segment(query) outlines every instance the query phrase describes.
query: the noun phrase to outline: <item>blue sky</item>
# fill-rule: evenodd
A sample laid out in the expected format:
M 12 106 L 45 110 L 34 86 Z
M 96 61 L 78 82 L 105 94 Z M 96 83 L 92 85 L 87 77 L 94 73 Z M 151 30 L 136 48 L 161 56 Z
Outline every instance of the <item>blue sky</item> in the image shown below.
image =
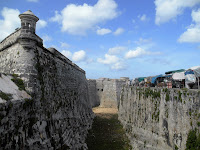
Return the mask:
M 20 22 L 18 15 L 30 9 L 34 14 L 40 18 L 37 24 L 36 34 L 40 36 L 44 41 L 45 48 L 54 47 L 86 71 L 86 78 L 96 79 L 102 77 L 114 78 L 127 77 L 133 78 L 137 77 L 146 76 L 158 75 L 170 70 L 185 69 L 199 65 L 200 47 L 200 0 L 111 0 L 31 0 L 1 0 L 0 7 L 0 40 L 2 40 L 20 26 Z

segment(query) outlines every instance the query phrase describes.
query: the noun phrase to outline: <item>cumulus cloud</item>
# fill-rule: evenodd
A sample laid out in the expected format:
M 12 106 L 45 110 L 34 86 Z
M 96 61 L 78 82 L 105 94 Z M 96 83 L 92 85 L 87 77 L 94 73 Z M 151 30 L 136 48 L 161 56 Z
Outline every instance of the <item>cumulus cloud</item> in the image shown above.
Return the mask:
M 138 17 L 142 22 L 143 20 L 143 22 L 148 20 L 148 17 L 147 19 L 146 14 L 142 14 L 144 15 L 139 15 Z
M 47 26 L 47 22 L 45 20 L 41 20 L 41 18 L 37 23 L 37 28 L 38 30 Z
M 73 54 L 72 59 L 73 61 L 78 62 L 86 60 L 86 54 L 84 50 L 79 50 L 81 51 L 78 51 Z
M 109 29 L 103 28 L 102 29 L 98 29 L 97 32 L 98 35 L 103 35 L 113 32 Z
M 156 15 L 155 22 L 158 26 L 159 25 L 177 17 L 179 15 L 181 15 L 184 11 L 184 9 L 189 7 L 190 8 L 198 4 L 200 4 L 200 0 L 155 0 L 156 11 Z
M 134 50 L 130 50 L 125 54 L 125 58 L 128 59 L 134 58 L 146 55 L 158 55 L 162 53 L 158 52 L 153 52 L 145 50 L 140 47 L 138 47 Z
M 182 43 L 185 42 L 192 43 L 196 43 L 200 42 L 200 26 L 196 25 L 196 26 L 188 28 L 187 31 L 186 31 L 182 34 L 178 40 L 178 42 Z
M 113 55 L 119 54 L 120 53 L 125 50 L 126 50 L 126 47 L 119 46 L 115 46 L 117 47 L 110 48 L 108 52 L 108 54 Z
M 193 10 L 191 15 L 192 17 L 193 22 L 195 22 L 195 24 L 191 24 L 185 32 L 179 37 L 178 42 L 183 43 L 183 42 L 194 43 L 199 43 L 200 41 L 200 9 L 196 10 Z
M 90 62 L 90 59 L 87 58 L 86 53 L 84 50 L 82 50 L 72 53 L 70 51 L 66 50 L 62 50 L 61 53 L 65 56 L 73 61 L 78 62 L 83 62 L 81 61 Z
M 50 17 L 50 21 L 54 22 L 58 22 L 62 21 L 62 15 L 58 13 L 60 12 L 56 11 L 55 12 L 55 16 L 51 18 Z
M 127 66 L 121 61 L 119 62 L 118 62 L 112 65 L 111 68 L 113 70 L 122 70 L 126 69 Z
M 20 13 L 21 12 L 17 9 L 13 9 L 5 7 L 4 7 L 1 12 L 1 14 L 3 18 L 4 19 L 0 20 L 0 41 L 4 39 L 6 37 L 13 32 L 14 32 L 17 27 L 20 27 L 20 20 L 18 16 Z
M 62 24 L 62 26 L 61 30 L 64 32 L 65 32 L 76 35 L 83 35 L 87 33 L 85 32 L 98 24 L 114 18 L 117 17 L 118 14 L 117 9 L 117 5 L 115 1 L 113 0 L 98 0 L 98 2 L 93 6 L 89 5 L 85 3 L 83 5 L 79 5 L 71 4 L 67 5 L 61 12 L 56 11 L 55 14 L 56 15 L 49 20 L 53 21 L 58 22 Z
M 119 60 L 119 58 L 117 56 L 113 55 L 105 54 L 105 58 L 104 59 L 100 58 L 97 59 L 98 62 L 104 64 L 113 64 L 118 62 Z
M 61 53 L 68 58 L 71 59 L 72 55 L 72 53 L 70 51 L 66 50 L 62 50 Z
M 124 31 L 124 29 L 122 28 L 118 28 L 114 33 L 114 35 L 119 35 L 123 33 Z
M 26 0 L 29 2 L 38 2 L 40 0 Z
M 114 55 L 105 54 L 105 58 L 104 59 L 100 58 L 97 59 L 97 62 L 107 65 L 111 68 L 109 69 L 116 70 L 123 70 L 127 67 L 126 66 L 123 61 L 123 60 Z

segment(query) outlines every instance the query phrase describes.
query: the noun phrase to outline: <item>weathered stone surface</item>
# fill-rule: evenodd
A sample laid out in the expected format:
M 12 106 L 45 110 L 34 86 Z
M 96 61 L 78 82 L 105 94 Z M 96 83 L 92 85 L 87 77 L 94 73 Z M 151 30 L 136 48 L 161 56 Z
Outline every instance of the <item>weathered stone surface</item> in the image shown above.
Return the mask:
M 123 85 L 128 84 L 129 79 L 113 79 L 105 78 L 101 78 L 96 80 L 97 96 L 100 102 L 100 107 L 117 108 L 119 104 L 121 90 L 123 86 Z
M 87 80 L 88 86 L 88 90 L 90 103 L 92 107 L 96 107 L 100 105 L 100 101 L 98 97 L 97 96 L 96 81 L 96 80 L 89 79 Z
M 42 40 L 33 32 L 21 32 L 20 28 L 16 33 L 7 38 L 0 45 L 0 72 L 7 74 L 17 74 L 24 82 L 26 91 L 31 95 L 31 99 L 19 99 L 14 101 L 9 100 L 0 104 L 0 148 L 9 149 L 63 149 L 87 149 L 87 145 L 85 144 L 85 140 L 88 130 L 91 126 L 94 115 L 93 114 L 88 96 L 88 86 L 84 71 L 61 54 L 56 49 L 54 53 L 43 47 Z M 9 42 L 10 39 L 11 45 L 7 46 Z
M 189 130 L 197 128 L 200 129 L 197 124 L 200 120 L 199 116 L 200 112 L 200 92 L 193 90 L 188 90 L 188 91 L 177 89 L 143 88 L 138 88 L 130 86 L 125 86 L 122 91 L 119 108 L 119 119 L 122 123 L 127 132 L 132 145 L 134 149 L 145 150 L 149 149 L 150 150 L 170 150 L 175 149 L 175 145 L 180 149 L 185 149 L 187 137 Z

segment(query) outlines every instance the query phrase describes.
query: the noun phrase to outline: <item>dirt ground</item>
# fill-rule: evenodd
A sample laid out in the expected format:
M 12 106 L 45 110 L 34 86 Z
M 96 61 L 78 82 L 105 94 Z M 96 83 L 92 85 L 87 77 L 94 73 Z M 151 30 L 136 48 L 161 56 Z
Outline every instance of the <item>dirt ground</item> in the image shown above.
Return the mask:
M 114 115 L 118 113 L 118 109 L 116 108 L 108 108 L 97 107 L 93 108 L 93 113 L 94 111 L 95 115 L 100 117 L 109 119 Z

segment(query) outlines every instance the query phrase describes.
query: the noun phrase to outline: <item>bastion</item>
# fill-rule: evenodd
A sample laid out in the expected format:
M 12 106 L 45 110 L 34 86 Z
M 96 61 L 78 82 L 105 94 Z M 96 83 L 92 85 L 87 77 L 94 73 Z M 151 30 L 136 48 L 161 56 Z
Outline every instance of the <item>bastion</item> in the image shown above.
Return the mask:
M 88 94 L 88 86 L 84 71 L 54 48 L 45 48 L 43 45 L 43 40 L 35 33 L 36 27 L 36 22 L 40 19 L 29 10 L 19 15 L 21 22 L 21 28 L 17 29 L 0 43 L 0 71 L 2 80 L 9 80 L 9 85 L 14 84 L 18 85 L 20 83 L 20 88 L 22 85 L 25 87 L 18 89 L 27 95 L 26 97 L 14 96 L 10 91 L 0 91 L 3 94 L 9 95 L 9 99 L 5 100 L 5 96 L 0 98 L 0 149 L 10 150 L 13 149 L 46 149 L 50 150 L 57 149 L 87 149 L 87 145 L 85 143 L 85 139 L 89 129 L 91 128 L 92 122 L 94 117 Z M 15 87 L 14 91 L 17 91 Z

